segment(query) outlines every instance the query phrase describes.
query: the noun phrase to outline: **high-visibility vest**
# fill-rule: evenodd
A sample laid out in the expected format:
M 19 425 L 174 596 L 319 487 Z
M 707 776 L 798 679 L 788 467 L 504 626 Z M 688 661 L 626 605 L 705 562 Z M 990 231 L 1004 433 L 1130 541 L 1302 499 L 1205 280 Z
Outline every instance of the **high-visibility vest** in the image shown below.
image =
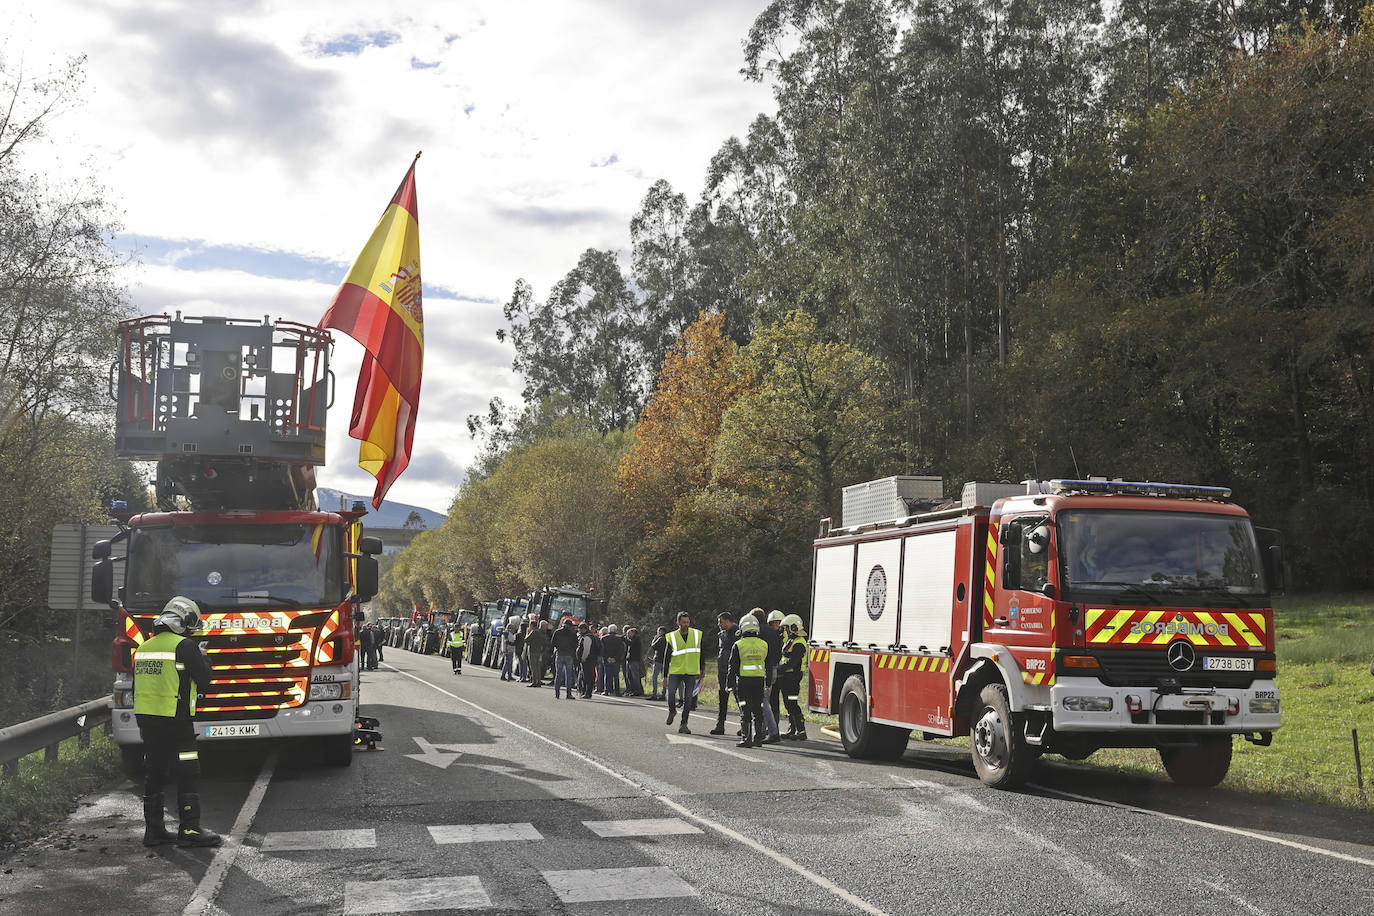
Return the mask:
M 449 644 L 450 648 L 461 648 L 465 646 L 465 639 L 462 631 L 458 629 L 450 630 L 449 639 Z
M 736 642 L 735 647 L 740 659 L 739 672 L 739 677 L 765 678 L 766 674 L 767 643 L 760 637 L 753 635 L 749 635 L 741 638 Z
M 783 646 L 783 656 L 780 667 L 784 669 L 786 674 L 800 674 L 802 670 L 802 663 L 805 659 L 805 650 L 807 643 L 805 639 L 800 637 L 792 637 Z M 798 645 L 803 647 L 802 661 L 794 661 L 791 657 L 791 650 Z
M 156 635 L 135 649 L 133 657 L 134 679 L 134 713 L 175 718 L 184 665 L 176 661 L 176 649 L 185 638 L 167 630 Z M 194 716 L 194 701 L 187 705 Z
M 701 657 L 700 659 L 702 633 L 699 629 L 689 628 L 687 636 L 684 638 L 680 630 L 675 629 L 667 634 L 667 640 L 672 651 L 669 663 L 668 675 L 699 675 L 701 670 Z

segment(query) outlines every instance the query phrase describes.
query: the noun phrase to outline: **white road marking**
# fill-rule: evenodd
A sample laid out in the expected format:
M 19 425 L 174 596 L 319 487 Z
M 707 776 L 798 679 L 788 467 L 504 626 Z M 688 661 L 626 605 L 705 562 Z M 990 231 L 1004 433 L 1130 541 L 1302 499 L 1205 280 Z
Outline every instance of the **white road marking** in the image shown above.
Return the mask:
M 524 840 L 540 840 L 544 838 L 531 823 L 512 823 L 510 824 L 477 824 L 428 826 L 428 830 L 436 844 L 459 844 Z
M 420 737 L 414 737 L 413 739 L 421 749 L 421 753 L 404 755 L 405 757 L 425 763 L 440 769 L 446 769 L 455 760 L 461 756 L 461 752 L 455 751 L 444 752 L 441 747 L 453 747 L 449 745 L 433 745 L 425 739 Z
M 911 788 L 926 790 L 944 791 L 948 788 L 937 783 L 925 780 L 913 779 L 895 774 L 888 774 L 893 781 L 907 786 Z
M 183 912 L 183 916 L 200 916 L 210 910 L 216 896 L 237 856 L 243 840 L 262 802 L 279 758 L 279 750 L 274 748 L 268 755 L 229 833 L 224 839 Z
M 365 916 L 369 914 L 404 913 L 433 910 L 490 908 L 493 904 L 477 876 L 458 876 L 364 882 L 346 882 L 344 894 L 344 913 L 350 916 Z
M 1107 800 L 1072 793 L 1035 784 L 1027 784 L 1030 788 L 1078 801 L 1107 806 L 1230 834 L 1242 836 L 1256 840 L 1367 866 L 1374 867 L 1374 860 L 1359 857 L 1246 829 L 1217 824 Z
M 680 804 L 664 796 L 652 796 L 667 807 L 734 840 L 767 857 L 871 916 L 888 916 L 885 912 L 819 874 L 813 872 L 793 860 L 730 828 L 706 817 L 693 813 Z M 395 669 L 398 674 L 423 684 L 494 719 L 518 729 L 535 738 L 561 750 L 586 764 L 643 793 L 653 795 L 646 787 L 580 751 L 442 688 L 408 672 Z
M 665 866 L 553 871 L 542 871 L 542 876 L 563 903 L 572 903 L 696 896 L 698 892 Z
M 719 742 L 677 734 L 668 733 L 664 736 L 670 744 L 698 746 L 753 763 L 763 762 L 757 758 L 723 746 Z
M 1197 879 L 1203 884 L 1211 888 L 1226 897 L 1233 903 L 1254 916 L 1267 916 L 1266 912 L 1258 908 L 1242 897 L 1234 893 L 1220 883 L 1202 879 Z
M 593 832 L 602 837 L 622 837 L 691 834 L 702 834 L 701 829 L 685 822 L 678 818 L 642 818 L 634 819 L 595 821 L 583 821 L 584 825 Z
M 325 830 L 267 833 L 259 848 L 264 852 L 315 850 L 333 850 L 375 848 L 377 844 L 375 829 L 362 829 Z

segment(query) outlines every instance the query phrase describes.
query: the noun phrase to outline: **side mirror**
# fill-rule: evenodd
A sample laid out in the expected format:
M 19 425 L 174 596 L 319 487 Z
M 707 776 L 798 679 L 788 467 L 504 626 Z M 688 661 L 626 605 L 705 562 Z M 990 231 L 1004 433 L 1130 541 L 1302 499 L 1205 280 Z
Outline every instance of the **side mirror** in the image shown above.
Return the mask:
M 1050 538 L 1050 530 L 1047 522 L 1042 522 L 1030 531 L 1026 537 L 1028 549 L 1033 554 L 1039 555 L 1047 548 Z
M 1269 547 L 1266 553 L 1267 567 L 1266 571 L 1269 579 L 1270 591 L 1281 593 L 1285 588 L 1284 566 L 1281 546 L 1274 545 Z
M 112 553 L 112 543 L 109 539 L 97 541 L 93 546 L 91 553 L 91 558 L 98 561 L 110 558 Z
M 383 545 L 380 538 L 373 536 L 364 536 L 359 539 L 358 549 L 360 553 L 375 556 L 381 554 L 383 549 Z
M 90 598 L 95 603 L 106 606 L 110 605 L 113 594 L 113 561 L 107 556 L 98 560 L 92 569 L 91 578 Z M 109 541 L 101 542 L 108 549 Z
M 363 555 L 356 562 L 356 580 L 354 584 L 354 591 L 359 600 L 365 602 L 371 600 L 377 594 L 379 576 L 377 559 L 370 555 Z

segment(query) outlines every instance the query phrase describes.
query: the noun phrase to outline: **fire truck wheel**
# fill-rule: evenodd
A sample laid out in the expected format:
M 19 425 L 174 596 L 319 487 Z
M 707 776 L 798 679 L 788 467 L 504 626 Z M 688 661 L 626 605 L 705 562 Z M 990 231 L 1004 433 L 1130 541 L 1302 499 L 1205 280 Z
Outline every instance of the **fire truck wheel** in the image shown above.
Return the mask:
M 143 745 L 120 745 L 121 765 L 121 770 L 128 777 L 136 782 L 141 782 L 144 775 L 144 752 Z
M 868 721 L 868 700 L 862 676 L 856 674 L 849 677 L 842 687 L 839 708 L 839 729 L 846 752 L 850 757 L 858 759 L 898 759 L 905 753 L 911 731 Z
M 1232 739 L 1230 735 L 1203 737 L 1197 745 L 1158 749 L 1163 764 L 1170 777 L 1176 784 L 1193 787 L 1208 788 L 1218 785 L 1226 776 L 1232 759 Z
M 993 788 L 1017 788 L 1026 781 L 1037 757 L 1026 743 L 1019 723 L 1011 714 L 1006 687 L 998 682 L 984 687 L 980 693 L 970 732 L 970 743 L 972 758 L 980 780 Z
M 354 756 L 354 741 L 352 733 L 327 737 L 322 739 L 321 754 L 326 764 L 331 766 L 342 767 L 351 766 Z

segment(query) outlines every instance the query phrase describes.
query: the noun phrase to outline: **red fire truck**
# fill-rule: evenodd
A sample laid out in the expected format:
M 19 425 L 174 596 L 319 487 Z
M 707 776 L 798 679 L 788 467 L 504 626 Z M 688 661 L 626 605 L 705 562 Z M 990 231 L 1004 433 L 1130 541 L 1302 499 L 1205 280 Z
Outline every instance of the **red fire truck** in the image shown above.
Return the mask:
M 844 748 L 852 757 L 901 757 L 913 732 L 925 738 L 968 736 L 978 777 L 995 787 L 1023 784 L 1042 752 L 1080 760 L 1104 747 L 1156 747 L 1170 778 L 1183 785 L 1212 786 L 1224 779 L 1231 761 L 1233 734 L 1267 746 L 1280 723 L 1270 592 L 1281 585 L 1282 555 L 1277 542 L 1261 550 L 1261 536 L 1224 488 L 1095 480 L 1026 481 L 1016 494 L 988 500 L 989 485 L 969 484 L 962 503 L 884 520 L 844 519 L 848 528 L 823 523 L 814 550 L 809 708 L 837 715 Z M 1260 530 L 1266 542 L 1277 533 Z
M 320 511 L 314 500 L 314 466 L 323 464 L 330 339 L 327 332 L 289 322 L 177 317 L 137 318 L 120 324 L 121 354 L 111 373 L 117 373 L 116 449 L 121 457 L 158 461 L 156 497 L 159 511 L 134 515 L 117 506 L 113 513 L 129 546 L 116 589 L 116 568 L 109 540 L 95 545 L 91 595 L 118 610 L 117 632 L 111 650 L 114 676 L 112 730 L 130 773 L 142 766 L 142 745 L 132 709 L 132 660 L 168 598 L 184 594 L 202 606 L 205 625 L 195 636 L 211 659 L 212 687 L 197 703 L 195 727 L 201 739 L 304 738 L 319 741 L 334 764 L 349 765 L 358 721 L 359 678 L 354 636 L 361 605 L 376 593 L 378 538 L 361 536 L 362 504 L 343 511 Z

